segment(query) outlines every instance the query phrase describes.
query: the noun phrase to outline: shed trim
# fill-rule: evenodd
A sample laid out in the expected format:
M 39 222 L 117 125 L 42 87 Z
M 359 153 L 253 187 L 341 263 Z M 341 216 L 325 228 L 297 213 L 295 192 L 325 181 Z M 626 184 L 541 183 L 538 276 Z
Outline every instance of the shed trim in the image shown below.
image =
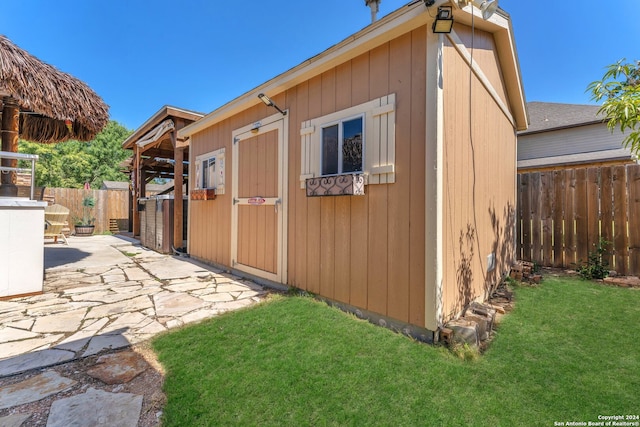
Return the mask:
M 433 331 L 437 331 L 442 319 L 442 302 L 443 268 L 444 262 L 442 250 L 443 246 L 443 211 L 443 173 L 444 107 L 443 88 L 441 80 L 443 75 L 443 57 L 444 36 L 435 34 L 428 31 L 427 36 L 426 71 L 425 142 L 434 140 L 434 143 L 426 143 L 425 158 L 425 322 L 425 328 Z

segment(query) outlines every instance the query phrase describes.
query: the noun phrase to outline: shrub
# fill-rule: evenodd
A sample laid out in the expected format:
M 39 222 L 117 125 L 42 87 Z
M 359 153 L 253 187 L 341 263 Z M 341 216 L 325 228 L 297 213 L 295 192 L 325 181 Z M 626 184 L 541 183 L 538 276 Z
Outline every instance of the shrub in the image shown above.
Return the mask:
M 595 250 L 589 253 L 587 263 L 579 266 L 578 272 L 582 278 L 587 280 L 598 279 L 602 279 L 608 276 L 609 272 L 607 263 L 603 260 L 603 256 L 606 252 L 605 247 L 611 244 L 601 237 L 597 245 Z

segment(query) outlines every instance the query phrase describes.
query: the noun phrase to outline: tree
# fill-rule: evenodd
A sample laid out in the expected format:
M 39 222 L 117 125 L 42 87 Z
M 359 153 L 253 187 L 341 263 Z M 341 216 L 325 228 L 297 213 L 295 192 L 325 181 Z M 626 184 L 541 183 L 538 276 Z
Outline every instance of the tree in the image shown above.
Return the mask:
M 39 159 L 36 165 L 36 184 L 39 186 L 69 188 L 82 188 L 87 181 L 92 188 L 99 188 L 105 180 L 128 180 L 128 176 L 120 171 L 120 163 L 131 155 L 131 151 L 122 149 L 122 143 L 132 132 L 115 121 L 110 121 L 107 125 L 93 140 L 86 143 L 73 140 L 56 144 L 43 144 L 24 141 L 19 141 L 19 152 L 39 155 Z
M 627 63 L 625 58 L 616 63 L 608 66 L 602 79 L 589 84 L 587 91 L 592 93 L 591 99 L 597 102 L 604 101 L 598 113 L 604 116 L 608 127 L 613 132 L 618 126 L 621 132 L 629 131 L 622 142 L 625 147 L 630 147 L 633 154 L 640 156 L 640 64 L 638 60 Z

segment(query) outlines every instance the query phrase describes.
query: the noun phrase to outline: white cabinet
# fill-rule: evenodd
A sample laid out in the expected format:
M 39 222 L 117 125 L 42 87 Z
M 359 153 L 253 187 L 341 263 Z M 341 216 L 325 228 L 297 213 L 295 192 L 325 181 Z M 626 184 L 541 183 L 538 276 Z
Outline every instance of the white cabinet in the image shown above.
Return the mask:
M 43 292 L 44 239 L 44 209 L 48 203 L 18 198 L 0 198 L 0 298 Z

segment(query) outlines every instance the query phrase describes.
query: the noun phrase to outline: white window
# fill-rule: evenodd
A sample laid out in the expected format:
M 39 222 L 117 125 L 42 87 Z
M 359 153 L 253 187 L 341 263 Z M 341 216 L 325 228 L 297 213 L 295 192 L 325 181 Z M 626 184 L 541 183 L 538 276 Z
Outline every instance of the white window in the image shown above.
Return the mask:
M 395 93 L 334 113 L 303 122 L 301 129 L 301 188 L 305 188 L 305 179 L 323 176 L 357 173 L 365 173 L 367 184 L 395 183 Z
M 224 148 L 218 150 L 197 156 L 195 165 L 196 169 L 195 189 L 214 189 L 216 194 L 224 194 L 225 174 L 225 161 Z

